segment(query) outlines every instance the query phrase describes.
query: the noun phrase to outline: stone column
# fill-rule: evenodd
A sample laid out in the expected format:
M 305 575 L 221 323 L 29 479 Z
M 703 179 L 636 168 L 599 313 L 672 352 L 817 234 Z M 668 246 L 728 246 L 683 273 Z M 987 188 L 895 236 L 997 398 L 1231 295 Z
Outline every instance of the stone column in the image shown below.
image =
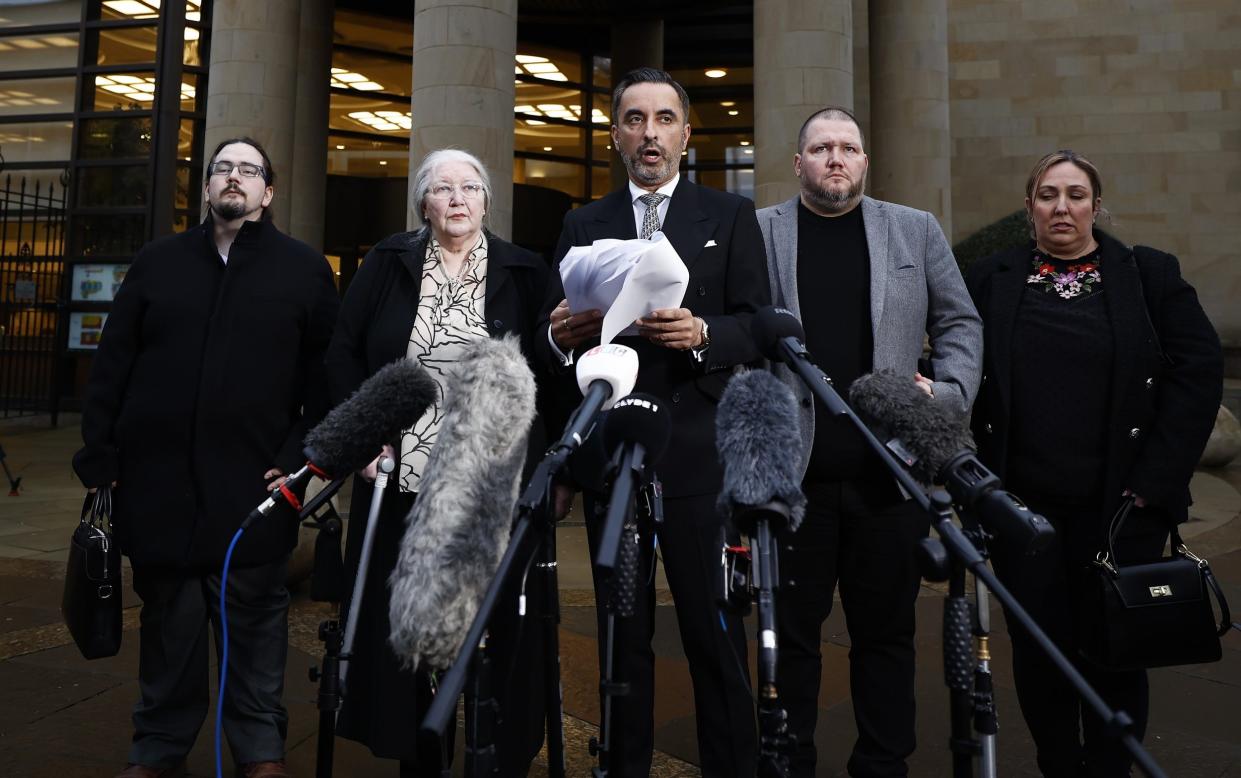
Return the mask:
M 283 194 L 290 201 L 289 234 L 319 250 L 323 249 L 328 123 L 330 92 L 329 88 L 333 29 L 333 0 L 302 0 L 299 39 L 292 164 L 284 177 Z
M 853 104 L 852 0 L 754 0 L 754 30 L 755 201 L 759 207 L 775 204 L 796 194 L 799 188 L 792 171 L 798 131 L 806 118 L 816 110 L 827 105 L 837 105 L 851 109 Z
M 938 219 L 946 235 L 951 236 L 951 139 L 949 118 L 947 0 L 869 0 L 871 128 L 868 152 L 870 158 L 869 189 L 873 196 L 932 212 Z
M 664 56 L 664 28 L 662 19 L 649 20 L 626 20 L 613 23 L 611 31 L 611 83 L 613 90 L 626 73 L 640 67 L 663 68 Z M 610 158 L 610 177 L 613 190 L 624 186 L 628 179 L 628 172 L 614 148 Z
M 217 0 L 213 7 L 211 53 L 203 155 L 209 154 L 222 139 L 244 135 L 252 137 L 266 148 L 277 176 L 271 210 L 274 221 L 284 232 L 289 229 L 292 190 L 287 184 L 293 173 L 293 144 L 301 2 L 297 0 Z
M 518 0 L 416 0 L 414 22 L 412 112 L 410 166 L 411 176 L 428 152 L 451 146 L 474 153 L 488 168 L 494 194 L 488 214 L 489 229 L 507 240 L 511 233 L 512 189 L 514 141 L 514 75 Z M 418 223 L 413 202 L 409 204 L 407 221 L 411 226 Z

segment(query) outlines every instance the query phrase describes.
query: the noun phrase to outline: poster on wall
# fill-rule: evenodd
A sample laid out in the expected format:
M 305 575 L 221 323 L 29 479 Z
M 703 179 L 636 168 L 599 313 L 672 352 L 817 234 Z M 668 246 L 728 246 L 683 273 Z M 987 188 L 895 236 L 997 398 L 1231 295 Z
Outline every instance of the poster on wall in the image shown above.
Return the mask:
M 130 266 L 129 264 L 90 264 L 82 263 L 73 265 L 71 300 L 79 302 L 109 302 L 113 300 Z
M 108 314 L 103 312 L 70 312 L 67 348 L 71 350 L 94 350 L 98 347 L 104 324 Z

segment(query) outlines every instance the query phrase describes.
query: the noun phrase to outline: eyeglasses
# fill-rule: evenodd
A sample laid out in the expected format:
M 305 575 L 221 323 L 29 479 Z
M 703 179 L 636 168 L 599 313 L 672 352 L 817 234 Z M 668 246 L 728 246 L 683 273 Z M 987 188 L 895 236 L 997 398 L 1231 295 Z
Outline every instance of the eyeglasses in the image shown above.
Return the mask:
M 483 196 L 484 188 L 482 184 L 477 182 L 467 182 L 458 187 L 446 184 L 438 184 L 431 187 L 428 193 L 430 197 L 439 200 L 450 200 L 454 192 L 459 192 L 464 199 L 474 200 Z
M 253 178 L 265 175 L 264 167 L 247 162 L 235 163 L 228 161 L 219 161 L 209 165 L 209 171 L 211 175 L 229 176 L 236 167 L 241 176 L 248 178 Z

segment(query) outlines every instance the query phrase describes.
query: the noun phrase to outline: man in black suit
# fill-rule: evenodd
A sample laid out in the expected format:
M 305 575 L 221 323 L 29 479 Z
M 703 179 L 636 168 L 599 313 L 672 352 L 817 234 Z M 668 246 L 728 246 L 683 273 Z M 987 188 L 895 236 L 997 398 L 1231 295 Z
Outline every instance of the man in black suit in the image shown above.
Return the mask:
M 671 442 L 654 468 L 664 485 L 664 519 L 656 532 L 693 681 L 700 763 L 705 776 L 754 776 L 757 746 L 742 621 L 719 610 L 714 589 L 720 570 L 722 519 L 713 505 L 722 483 L 714 436 L 715 409 L 734 367 L 760 359 L 749 332 L 751 314 L 770 302 L 764 251 L 751 200 L 699 186 L 679 175 L 679 161 L 690 136 L 688 95 L 665 71 L 643 67 L 627 74 L 613 91 L 611 138 L 629 173 L 629 185 L 566 215 L 556 257 L 558 263 L 572 246 L 584 246 L 603 238 L 634 239 L 661 230 L 690 271 L 683 307 L 657 310 L 638 320 L 639 335 L 616 340 L 637 350 L 640 366 L 635 390 L 663 397 L 672 413 Z M 615 700 L 609 765 L 612 776 L 649 776 L 653 744 L 654 625 L 653 538 L 648 530 L 641 538 L 640 589 L 634 616 L 617 622 L 615 678 L 630 685 L 628 695 Z M 553 274 L 544 323 L 549 331 L 536 342 L 548 367 L 569 376 L 575 355 L 598 342 L 602 318 L 600 311 L 570 311 L 557 273 Z M 584 483 L 588 534 L 593 552 L 602 528 L 594 508 L 607 500 L 599 483 Z M 594 572 L 602 668 L 608 580 Z

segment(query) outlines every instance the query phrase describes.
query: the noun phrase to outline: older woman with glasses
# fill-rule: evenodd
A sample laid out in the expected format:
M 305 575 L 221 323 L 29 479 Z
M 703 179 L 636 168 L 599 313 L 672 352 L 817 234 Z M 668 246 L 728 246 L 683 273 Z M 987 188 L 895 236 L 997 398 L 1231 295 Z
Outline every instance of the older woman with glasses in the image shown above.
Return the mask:
M 1043 157 L 1030 174 L 1024 199 L 1033 241 L 972 265 L 966 283 L 984 322 L 984 380 L 974 408 L 973 425 L 981 458 L 1034 510 L 1046 516 L 1057 532 L 1051 547 L 1032 557 L 998 539 L 992 548 L 996 573 L 1058 646 L 1072 659 L 1081 644 L 1077 623 L 1076 605 L 1084 599 L 1087 566 L 1102 548 L 1110 519 L 1128 498 L 1135 504 L 1115 552 L 1127 564 L 1160 556 L 1172 523 L 1187 521 L 1190 478 L 1212 428 L 1222 393 L 1222 357 L 1218 337 L 1172 255 L 1144 246 L 1127 246 L 1094 225 L 1102 210 L 1102 179 L 1096 166 L 1079 153 L 1063 149 Z M 1037 748 L 1037 762 L 1044 776 L 1128 776 L 1130 757 L 1023 631 L 1011 627 L 1014 680 L 1020 706 Z M 1116 671 L 1081 660 L 1078 667 L 1107 703 L 1130 714 L 1140 740 L 1147 724 L 1148 688 L 1145 670 Z
M 491 200 L 490 178 L 480 160 L 465 151 L 447 149 L 430 152 L 412 177 L 411 200 L 424 226 L 383 239 L 368 253 L 348 289 L 327 358 L 332 400 L 338 403 L 379 368 L 401 357 L 420 361 L 439 385 L 441 401 L 449 367 L 471 341 L 516 334 L 528 356 L 549 267 L 541 257 L 496 237 L 482 226 Z M 401 760 L 400 776 L 438 776 L 442 767 L 440 743 L 415 735 L 433 692 L 428 677 L 407 671 L 389 647 L 389 576 L 396 564 L 398 550 L 443 413 L 442 401 L 402 435 L 397 469 L 383 499 L 348 680 L 348 690 L 338 724 L 338 734 L 366 744 L 377 757 Z M 497 745 L 501 762 L 516 774 L 522 774 L 539 747 L 543 729 L 537 716 L 508 716 Z M 365 476 L 355 480 L 346 560 L 352 578 L 356 571 L 372 487 Z M 522 662 L 523 671 L 499 693 L 535 710 L 541 691 L 535 674 Z M 502 626 L 493 631 L 492 649 L 515 651 Z M 530 450 L 542 449 L 541 425 L 535 424 Z M 526 630 L 523 647 L 531 651 L 539 630 Z

